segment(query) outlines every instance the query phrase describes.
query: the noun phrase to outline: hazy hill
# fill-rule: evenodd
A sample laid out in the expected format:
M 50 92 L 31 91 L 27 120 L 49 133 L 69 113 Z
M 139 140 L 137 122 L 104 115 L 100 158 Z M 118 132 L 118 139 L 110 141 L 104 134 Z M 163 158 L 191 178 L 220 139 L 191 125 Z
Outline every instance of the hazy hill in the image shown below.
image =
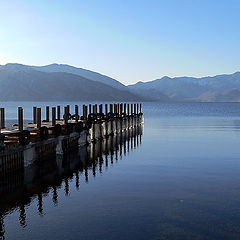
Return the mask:
M 44 66 L 31 66 L 14 63 L 10 63 L 5 65 L 0 67 L 0 68 L 7 69 L 13 72 L 20 71 L 24 71 L 35 70 L 47 72 L 62 72 L 74 74 L 88 79 L 91 80 L 100 82 L 122 90 L 127 90 L 127 87 L 118 81 L 114 79 L 96 72 L 80 68 L 77 68 L 69 65 L 63 64 L 52 64 Z
M 210 91 L 207 92 L 203 94 L 199 97 L 199 101 L 210 102 L 239 102 L 240 100 L 240 91 L 236 89 L 230 89 L 232 90 L 227 90 L 222 92 Z
M 147 88 L 143 90 L 141 89 L 135 88 L 137 89 L 131 89 L 131 92 L 135 94 L 136 95 L 141 96 L 144 100 L 149 101 L 157 101 L 166 102 L 173 101 L 168 96 L 162 93 L 156 89 L 152 88 Z
M 133 93 L 137 93 L 144 96 L 147 90 L 150 96 L 151 94 L 151 100 L 158 100 L 158 97 L 155 98 L 156 92 L 159 92 L 159 96 L 163 95 L 168 97 L 170 101 L 219 101 L 226 102 L 239 101 L 240 97 L 240 72 L 235 72 L 237 73 L 226 75 L 219 75 L 212 77 L 195 78 L 191 77 L 174 77 L 176 78 L 164 77 L 153 81 L 145 82 L 139 82 L 133 85 L 127 86 Z
M 116 80 L 104 75 L 92 71 L 61 64 L 53 64 L 45 66 L 30 66 L 19 64 L 7 64 L 3 66 L 0 65 L 0 101 L 6 100 L 23 101 L 42 101 L 47 100 L 58 101 L 62 100 L 75 101 L 79 100 L 92 101 L 162 101 L 166 102 L 179 101 L 197 101 L 220 102 L 231 102 L 240 101 L 240 72 L 227 75 L 227 74 L 210 77 L 197 78 L 191 77 L 179 77 L 171 78 L 166 76 L 162 78 L 147 82 L 139 82 L 133 85 L 126 86 Z
M 60 72 L 43 72 L 34 70 L 26 66 L 20 70 L 12 66 L 0 66 L 0 101 L 72 101 L 81 101 L 79 100 L 88 101 L 135 101 L 140 100 L 140 98 L 125 90 L 121 90 L 99 82 L 90 80 L 80 76 L 68 73 Z

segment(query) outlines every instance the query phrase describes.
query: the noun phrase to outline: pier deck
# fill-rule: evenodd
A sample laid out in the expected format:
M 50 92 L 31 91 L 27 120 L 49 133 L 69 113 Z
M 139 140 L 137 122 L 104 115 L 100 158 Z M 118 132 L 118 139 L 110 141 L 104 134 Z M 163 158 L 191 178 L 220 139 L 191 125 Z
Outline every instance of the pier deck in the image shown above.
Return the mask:
M 20 106 L 18 109 L 18 124 L 11 126 L 5 127 L 5 109 L 1 109 L 0 124 L 1 128 L 0 137 L 0 174 L 15 170 L 29 165 L 36 159 L 40 157 L 49 158 L 57 154 L 63 154 L 66 152 L 71 151 L 72 147 L 81 146 L 115 135 L 127 130 L 140 126 L 143 122 L 142 106 L 138 104 L 110 104 L 108 112 L 108 104 L 105 104 L 105 113 L 103 113 L 103 108 L 102 104 L 98 105 L 82 105 L 82 115 L 79 115 L 79 106 L 75 104 L 75 113 L 71 114 L 69 105 L 65 106 L 63 115 L 61 118 L 61 108 L 58 106 L 57 108 L 53 107 L 51 121 L 50 120 L 50 114 L 49 106 L 46 106 L 46 115 L 44 120 L 42 120 L 41 112 L 41 108 L 33 107 L 33 123 L 23 125 L 23 110 Z

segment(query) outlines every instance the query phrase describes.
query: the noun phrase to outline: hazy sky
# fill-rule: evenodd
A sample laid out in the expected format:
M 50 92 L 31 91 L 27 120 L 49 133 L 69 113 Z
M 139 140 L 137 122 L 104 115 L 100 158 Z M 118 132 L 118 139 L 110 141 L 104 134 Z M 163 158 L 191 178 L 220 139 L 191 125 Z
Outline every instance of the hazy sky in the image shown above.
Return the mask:
M 86 0 L 82 1 L 64 0 L 51 1 L 37 0 L 32 1 L 22 0 L 0 0 L 0 64 L 12 62 L 35 65 L 44 65 L 52 63 L 64 63 L 93 70 L 110 76 L 126 84 L 135 82 L 152 80 L 166 75 L 171 76 L 179 76 L 183 75 L 196 76 L 210 75 L 240 71 L 240 0 L 142 0 Z

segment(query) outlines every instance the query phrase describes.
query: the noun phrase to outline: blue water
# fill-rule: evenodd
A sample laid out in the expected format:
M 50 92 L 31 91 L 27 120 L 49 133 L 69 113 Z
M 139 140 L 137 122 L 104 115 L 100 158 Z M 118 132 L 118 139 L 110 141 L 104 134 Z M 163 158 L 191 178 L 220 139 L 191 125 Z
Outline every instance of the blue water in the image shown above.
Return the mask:
M 240 239 L 240 146 L 240 103 L 144 103 L 143 108 L 145 120 L 142 142 L 125 153 L 123 148 L 115 150 L 111 160 L 109 154 L 107 158 L 110 164 L 106 167 L 104 155 L 102 167 L 98 162 L 96 169 L 88 166 L 88 178 L 86 182 L 86 172 L 68 170 L 65 175 L 58 178 L 49 171 L 43 179 L 39 180 L 37 185 L 25 186 L 21 191 L 22 197 L 17 200 L 7 194 L 7 200 L 2 200 L 0 204 L 3 214 L 2 222 L 3 228 L 2 232 L 6 239 L 99 239 L 107 240 L 118 239 Z M 16 103 L 1 103 L 9 109 L 8 119 L 15 119 Z M 31 119 L 31 111 L 32 103 L 21 103 L 25 110 L 26 118 Z M 16 207 L 4 212 L 10 205 Z M 44 106 L 45 102 L 37 105 Z M 18 187 L 13 192 L 17 193 Z M 1 199 L 5 197 L 2 193 Z

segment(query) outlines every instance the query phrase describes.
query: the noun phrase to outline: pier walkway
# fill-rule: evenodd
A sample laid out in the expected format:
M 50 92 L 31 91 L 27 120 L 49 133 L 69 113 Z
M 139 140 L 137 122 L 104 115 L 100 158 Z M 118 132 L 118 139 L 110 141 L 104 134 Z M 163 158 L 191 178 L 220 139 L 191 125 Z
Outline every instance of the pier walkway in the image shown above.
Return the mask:
M 51 158 L 57 155 L 71 151 L 73 147 L 85 145 L 123 132 L 141 125 L 143 121 L 142 104 L 133 103 L 135 104 L 120 103 L 118 104 L 106 104 L 103 112 L 103 104 L 97 105 L 82 105 L 82 115 L 79 114 L 80 106 L 75 105 L 75 112 L 71 114 L 69 105 L 65 106 L 62 115 L 60 106 L 52 107 L 50 120 L 50 107 L 46 105 L 45 118 L 42 117 L 42 108 L 33 107 L 33 122 L 24 125 L 23 112 L 23 107 L 18 107 L 18 124 L 11 126 L 5 127 L 5 109 L 1 107 L 0 112 L 0 175 L 26 167 L 32 164 L 35 159 L 42 158 Z

